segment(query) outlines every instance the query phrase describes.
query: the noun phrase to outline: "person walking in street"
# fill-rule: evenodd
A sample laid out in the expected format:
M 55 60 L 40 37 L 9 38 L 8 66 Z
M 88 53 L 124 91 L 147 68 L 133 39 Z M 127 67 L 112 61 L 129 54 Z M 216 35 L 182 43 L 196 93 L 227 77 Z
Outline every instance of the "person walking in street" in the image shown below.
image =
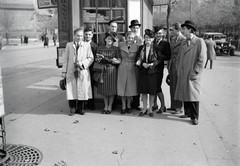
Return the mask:
M 157 47 L 157 46 L 153 44 L 154 38 L 154 33 L 151 29 L 147 29 L 145 30 L 144 39 L 144 43 L 141 47 L 140 45 L 138 52 L 136 65 L 139 67 L 138 82 L 138 91 L 142 96 L 143 104 L 143 108 L 139 115 L 139 116 L 143 116 L 148 113 L 147 112 L 147 106 L 148 94 L 149 96 L 149 116 L 152 117 L 154 116 L 152 109 L 154 98 L 157 94 L 159 88 L 158 77 L 159 68 L 156 66 L 163 61 L 160 57 L 160 51 Z
M 156 26 L 155 29 L 155 36 L 154 45 L 155 45 L 159 48 L 162 60 L 158 65 L 157 67 L 159 72 L 158 73 L 158 80 L 157 78 L 158 84 L 158 89 L 157 94 L 155 97 L 154 101 L 153 110 L 157 110 L 158 108 L 157 101 L 157 97 L 159 98 L 161 105 L 158 111 L 156 112 L 159 113 L 166 112 L 166 109 L 164 95 L 162 89 L 162 81 L 164 73 L 164 61 L 169 60 L 170 60 L 171 56 L 170 44 L 169 42 L 165 40 L 166 32 L 164 29 L 164 26 Z
M 139 32 L 141 25 L 138 20 L 134 19 L 136 20 L 131 20 L 131 24 L 130 22 L 129 28 L 130 28 L 133 33 L 134 31 L 135 36 L 134 39 L 134 43 L 135 43 L 140 46 L 141 45 L 143 45 L 144 40 L 139 34 Z M 138 96 L 133 96 L 132 103 L 132 108 L 137 110 L 141 110 L 140 106 L 139 108 L 140 104 L 140 94 L 136 95 Z
M 28 44 L 28 36 L 26 34 L 24 37 L 24 42 L 27 46 Z
M 170 45 L 171 47 L 171 59 L 168 66 L 170 83 L 170 95 L 171 103 L 170 108 L 166 109 L 169 110 L 175 111 L 171 113 L 174 114 L 178 114 L 183 112 L 182 109 L 183 104 L 182 101 L 174 100 L 175 90 L 176 90 L 177 78 L 176 59 L 178 58 L 178 54 L 181 43 L 185 40 L 185 37 L 182 35 L 181 30 L 181 24 L 179 23 L 174 23 L 170 29 L 172 38 L 171 39 Z
M 213 60 L 216 60 L 216 51 L 215 53 L 216 46 L 216 42 L 212 40 L 212 36 L 210 35 L 209 35 L 207 40 L 205 40 L 205 41 L 207 48 L 207 59 L 205 65 L 204 69 L 205 68 L 207 67 L 208 59 L 210 62 L 210 69 L 212 69 L 213 64 Z
M 126 32 L 126 37 L 127 41 L 123 42 L 122 41 L 119 45 L 121 61 L 121 62 L 118 68 L 117 90 L 118 97 L 119 96 L 121 96 L 122 105 L 122 109 L 121 114 L 130 113 L 132 112 L 131 104 L 131 100 L 133 96 L 137 96 L 138 95 L 137 90 L 137 75 L 135 66 L 137 53 L 139 47 L 140 46 L 135 43 L 134 42 L 135 33 L 131 31 Z
M 182 42 L 179 50 L 179 54 L 178 59 L 176 64 L 177 70 L 177 74 L 178 78 L 177 83 L 175 95 L 175 100 L 178 100 L 184 102 L 184 110 L 189 113 L 192 121 L 193 125 L 197 125 L 199 117 L 199 109 L 201 86 L 201 76 L 206 58 L 207 48 L 206 50 L 206 45 L 203 39 L 196 36 L 194 33 L 196 29 L 194 22 L 188 20 L 183 24 L 181 25 L 182 29 L 182 33 L 186 38 L 186 40 Z
M 111 114 L 112 110 L 112 107 L 115 95 L 117 94 L 117 65 L 120 65 L 119 48 L 112 45 L 115 41 L 115 37 L 113 33 L 106 33 L 105 38 L 105 46 L 99 46 L 98 49 L 97 55 L 95 59 L 97 60 L 94 60 L 100 63 L 100 64 L 104 64 L 104 70 L 101 77 L 102 77 L 102 82 L 98 82 L 97 87 L 97 93 L 103 96 L 104 102 L 104 108 L 102 112 L 102 114 Z
M 89 27 L 84 29 L 84 41 L 90 44 L 91 48 L 94 58 L 95 59 L 98 47 L 97 44 L 92 41 L 93 35 L 93 30 Z M 89 67 L 91 79 L 92 91 L 92 99 L 88 99 L 87 104 L 88 109 L 93 110 L 95 110 L 95 103 L 94 99 L 95 101 L 94 90 L 94 85 L 93 76 L 94 72 L 92 71 L 93 65 L 95 63 L 92 63 Z
M 0 34 L 0 49 L 2 49 L 3 45 L 3 38 Z
M 49 46 L 49 38 L 47 34 L 44 39 L 44 49 L 46 45 L 47 49 Z
M 118 26 L 116 21 L 114 20 L 110 20 L 108 23 L 109 28 L 108 31 L 108 32 L 101 34 L 99 36 L 98 46 L 104 46 L 105 44 L 105 39 L 106 35 L 110 34 L 109 33 L 115 34 L 114 37 L 115 35 L 115 40 L 113 44 L 113 46 L 119 47 L 118 46 L 120 42 L 124 42 L 125 40 L 123 36 L 117 32 L 117 28 Z
M 65 51 L 62 71 L 62 77 L 67 79 L 66 80 L 66 89 L 67 99 L 69 104 L 70 110 L 70 116 L 73 116 L 77 110 L 82 116 L 83 114 L 84 116 L 85 112 L 83 108 L 83 102 L 91 98 L 92 98 L 92 90 L 91 86 L 89 66 L 91 65 L 94 60 L 90 45 L 89 43 L 85 42 L 83 42 L 84 34 L 84 30 L 83 28 L 79 28 L 75 30 L 74 31 L 74 41 L 72 42 L 67 43 Z
M 20 38 L 21 46 L 23 44 L 24 40 L 23 35 L 21 35 Z
M 54 46 L 56 46 L 57 36 L 54 32 L 53 36 L 53 40 Z

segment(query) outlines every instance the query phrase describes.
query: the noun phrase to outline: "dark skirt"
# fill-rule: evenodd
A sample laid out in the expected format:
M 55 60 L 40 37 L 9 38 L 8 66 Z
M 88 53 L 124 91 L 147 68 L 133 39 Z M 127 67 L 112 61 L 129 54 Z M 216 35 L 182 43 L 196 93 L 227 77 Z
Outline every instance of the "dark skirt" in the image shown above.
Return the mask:
M 139 73 L 138 78 L 138 93 L 145 94 L 156 95 L 158 91 L 157 92 L 158 88 L 158 73 L 149 74 L 145 73 Z
M 98 83 L 97 86 L 97 93 L 104 96 L 109 96 L 116 95 L 117 93 L 117 68 L 114 66 L 110 66 L 108 67 L 104 70 L 103 77 L 103 83 Z

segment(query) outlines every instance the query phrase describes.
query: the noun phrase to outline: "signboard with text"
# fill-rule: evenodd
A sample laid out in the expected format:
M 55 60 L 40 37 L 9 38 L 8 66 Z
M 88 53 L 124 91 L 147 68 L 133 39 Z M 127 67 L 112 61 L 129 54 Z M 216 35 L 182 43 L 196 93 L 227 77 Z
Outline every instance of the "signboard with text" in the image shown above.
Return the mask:
M 59 0 L 37 0 L 38 4 L 38 8 L 40 9 L 49 8 L 56 8 L 58 5 L 57 1 Z

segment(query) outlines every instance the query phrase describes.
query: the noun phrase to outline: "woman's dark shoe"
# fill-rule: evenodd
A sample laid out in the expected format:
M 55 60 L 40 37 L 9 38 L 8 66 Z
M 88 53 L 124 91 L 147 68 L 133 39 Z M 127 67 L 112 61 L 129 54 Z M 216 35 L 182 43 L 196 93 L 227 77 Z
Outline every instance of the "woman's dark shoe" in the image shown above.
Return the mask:
M 122 116 L 124 113 L 125 115 L 126 109 L 122 109 L 121 112 Z
M 130 108 L 126 108 L 126 113 L 132 113 L 132 109 Z
M 151 117 L 155 116 L 154 115 L 153 112 L 150 112 L 149 115 Z
M 145 116 L 143 115 L 147 114 L 147 110 L 145 112 L 141 112 L 140 111 L 139 116 Z
M 152 111 L 158 110 L 158 105 L 154 105 L 156 106 L 152 106 Z
M 166 107 L 162 108 L 161 108 L 156 112 L 159 114 L 164 113 L 162 112 L 166 112 Z
M 105 114 L 111 114 L 111 111 L 109 110 L 107 110 Z
M 80 110 L 79 113 L 81 115 L 85 115 L 85 111 L 84 110 Z
M 106 112 L 108 111 L 104 110 L 103 109 L 102 114 L 106 114 Z
M 76 109 L 71 108 L 70 111 L 69 116 L 73 116 L 75 114 L 76 110 Z

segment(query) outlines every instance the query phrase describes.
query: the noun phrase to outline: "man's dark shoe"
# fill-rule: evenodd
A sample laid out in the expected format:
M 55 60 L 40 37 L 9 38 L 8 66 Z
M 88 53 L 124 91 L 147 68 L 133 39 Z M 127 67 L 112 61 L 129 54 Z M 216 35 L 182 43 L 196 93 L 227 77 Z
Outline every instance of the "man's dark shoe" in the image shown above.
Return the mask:
M 198 120 L 197 119 L 193 119 L 192 122 L 193 125 L 198 125 Z
M 190 116 L 188 115 L 181 115 L 180 118 L 190 118 Z
M 79 113 L 81 115 L 85 115 L 85 111 L 84 110 L 80 110 Z
M 158 110 L 158 105 L 154 105 L 156 106 L 152 106 L 152 111 Z

